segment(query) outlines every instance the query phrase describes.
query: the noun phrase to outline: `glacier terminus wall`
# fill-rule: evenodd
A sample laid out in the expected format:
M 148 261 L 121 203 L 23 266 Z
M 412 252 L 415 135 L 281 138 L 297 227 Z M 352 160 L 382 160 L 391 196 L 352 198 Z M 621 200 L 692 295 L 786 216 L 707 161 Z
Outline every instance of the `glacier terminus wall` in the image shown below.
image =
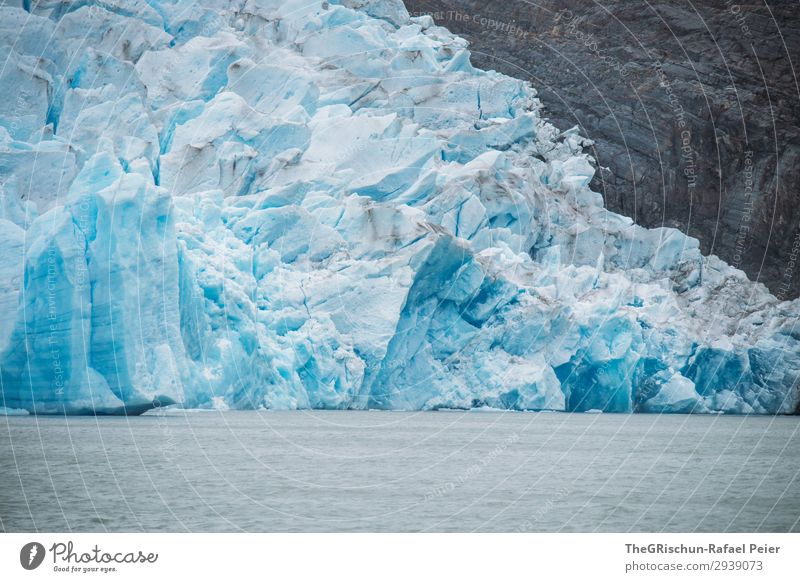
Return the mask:
M 3 408 L 38 413 L 133 413 L 174 402 L 186 407 L 258 409 L 338 408 L 419 410 L 445 408 L 633 412 L 794 413 L 800 400 L 800 300 L 780 303 L 763 287 L 713 256 L 702 256 L 697 241 L 669 228 L 645 229 L 605 209 L 600 195 L 587 187 L 595 171 L 584 136 L 543 122 L 535 90 L 523 81 L 473 68 L 466 43 L 426 17 L 410 18 L 400 0 L 119 0 L 62 2 L 4 2 L 0 8 L 0 177 L 0 385 Z

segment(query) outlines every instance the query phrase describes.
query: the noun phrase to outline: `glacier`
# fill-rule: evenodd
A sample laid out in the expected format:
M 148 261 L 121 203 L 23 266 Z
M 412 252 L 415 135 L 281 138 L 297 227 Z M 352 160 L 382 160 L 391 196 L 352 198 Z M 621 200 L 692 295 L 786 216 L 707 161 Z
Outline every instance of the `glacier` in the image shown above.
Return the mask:
M 0 382 L 2 410 L 49 414 L 131 414 L 170 404 L 199 408 L 431 410 L 440 408 L 673 413 L 796 413 L 800 402 L 800 300 L 780 303 L 760 284 L 713 256 L 702 256 L 697 241 L 669 228 L 647 229 L 604 209 L 602 197 L 587 186 L 596 171 L 584 148 L 591 143 L 575 129 L 561 131 L 545 121 L 535 90 L 526 82 L 472 67 L 467 43 L 425 17 L 410 17 L 400 0 L 78 0 L 1 3 L 0 133 Z

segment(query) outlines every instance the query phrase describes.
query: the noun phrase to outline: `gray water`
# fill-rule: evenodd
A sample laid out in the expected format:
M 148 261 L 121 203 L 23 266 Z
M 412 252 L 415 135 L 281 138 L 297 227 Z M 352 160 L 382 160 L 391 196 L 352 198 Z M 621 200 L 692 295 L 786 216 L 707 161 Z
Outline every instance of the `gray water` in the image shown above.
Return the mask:
M 0 528 L 9 531 L 689 531 L 800 531 L 800 418 L 461 412 L 392 413 L 374 412 L 173 412 L 168 415 L 130 418 L 0 417 Z

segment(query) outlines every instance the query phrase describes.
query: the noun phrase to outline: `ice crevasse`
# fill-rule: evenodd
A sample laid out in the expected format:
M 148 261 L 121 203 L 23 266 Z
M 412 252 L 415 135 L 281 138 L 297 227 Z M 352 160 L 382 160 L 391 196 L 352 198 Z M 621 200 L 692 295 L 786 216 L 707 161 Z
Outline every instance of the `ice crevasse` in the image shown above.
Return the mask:
M 130 413 L 173 402 L 189 407 L 256 409 L 336 408 L 421 409 L 490 407 L 520 410 L 767 413 L 797 412 L 800 375 L 800 302 L 779 302 L 762 286 L 713 256 L 702 257 L 697 241 L 669 228 L 645 229 L 603 208 L 602 197 L 587 187 L 595 171 L 575 130 L 561 131 L 543 120 L 534 89 L 522 81 L 471 67 L 466 42 L 424 17 L 410 17 L 400 0 L 105 0 L 101 2 L 44 0 L 0 5 L 0 176 L 0 378 L 3 408 L 41 413 Z

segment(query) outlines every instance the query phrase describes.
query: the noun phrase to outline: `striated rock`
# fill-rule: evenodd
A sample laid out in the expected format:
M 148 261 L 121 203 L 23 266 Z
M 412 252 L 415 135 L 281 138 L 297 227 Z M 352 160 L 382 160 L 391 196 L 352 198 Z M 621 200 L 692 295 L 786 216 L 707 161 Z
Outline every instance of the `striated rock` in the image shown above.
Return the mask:
M 530 2 L 522 0 L 406 0 L 411 14 L 431 14 L 437 23 L 469 39 L 475 65 L 530 81 L 538 90 L 548 118 L 558 127 L 577 126 L 596 143 L 590 150 L 600 168 L 591 186 L 603 194 L 607 207 L 649 227 L 672 226 L 700 240 L 703 253 L 716 254 L 784 298 L 800 296 L 800 100 L 796 70 L 800 51 L 800 14 L 791 2 L 737 3 L 726 0 L 707 0 L 693 3 L 671 0 L 646 4 L 616 0 L 598 3 L 569 0 Z

